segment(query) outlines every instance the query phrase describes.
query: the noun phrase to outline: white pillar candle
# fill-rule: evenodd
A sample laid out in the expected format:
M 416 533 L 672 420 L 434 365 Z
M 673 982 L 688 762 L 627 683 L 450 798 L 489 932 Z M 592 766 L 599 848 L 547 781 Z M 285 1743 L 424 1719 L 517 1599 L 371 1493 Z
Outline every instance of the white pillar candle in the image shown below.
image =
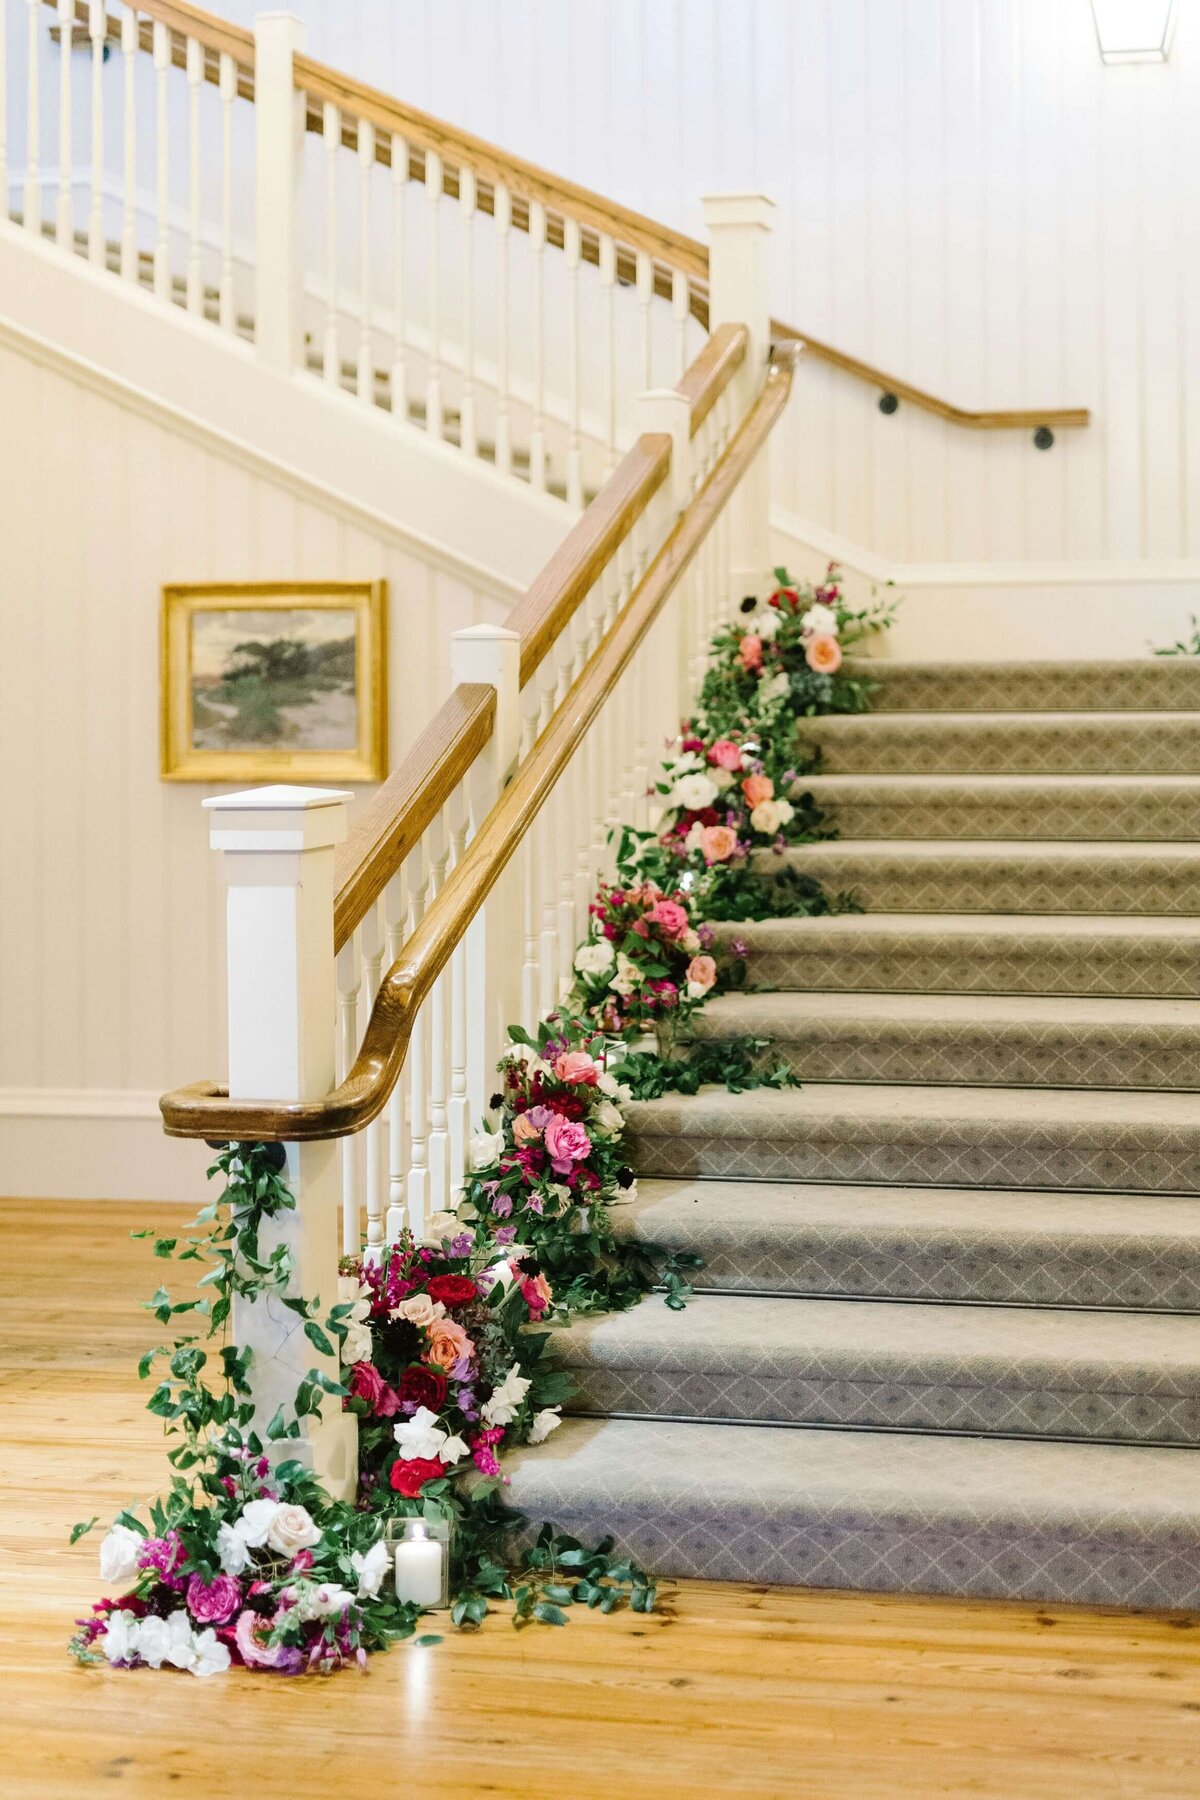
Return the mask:
M 423 1525 L 414 1526 L 413 1534 L 397 1541 L 395 1553 L 395 1589 L 398 1600 L 424 1606 L 438 1606 L 442 1599 L 444 1545 L 428 1536 Z

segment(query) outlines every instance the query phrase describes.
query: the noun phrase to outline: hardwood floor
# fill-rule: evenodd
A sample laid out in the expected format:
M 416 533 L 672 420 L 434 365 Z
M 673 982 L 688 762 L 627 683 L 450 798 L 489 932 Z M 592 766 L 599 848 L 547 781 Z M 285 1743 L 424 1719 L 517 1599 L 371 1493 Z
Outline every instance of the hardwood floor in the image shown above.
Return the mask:
M 110 1512 L 160 1484 L 166 1464 L 133 1364 L 155 1333 L 137 1304 L 163 1272 L 128 1228 L 179 1219 L 175 1209 L 128 1205 L 0 1201 L 0 1494 L 3 1498 L 0 1581 L 0 1795 L 54 1799 L 111 1793 L 300 1800 L 331 1794 L 458 1796 L 802 1796 L 806 1800 L 927 1800 L 952 1795 L 1004 1800 L 1193 1800 L 1200 1791 L 1200 1619 L 701 1585 L 680 1587 L 657 1616 L 578 1617 L 564 1629 L 516 1632 L 496 1617 L 480 1633 L 375 1659 L 368 1675 L 281 1681 L 235 1673 L 203 1683 L 183 1675 L 79 1670 L 64 1653 L 72 1621 L 99 1594 L 94 1537 L 69 1550 L 65 1535 L 74 1519 Z

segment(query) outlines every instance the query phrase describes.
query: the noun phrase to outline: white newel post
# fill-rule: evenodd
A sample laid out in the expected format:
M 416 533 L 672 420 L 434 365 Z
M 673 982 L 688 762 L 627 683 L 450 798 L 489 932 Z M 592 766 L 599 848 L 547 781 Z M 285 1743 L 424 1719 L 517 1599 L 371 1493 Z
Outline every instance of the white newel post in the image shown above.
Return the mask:
M 503 916 L 511 884 L 501 880 L 466 933 L 466 1044 L 468 1133 L 478 1129 L 495 1085 L 494 1063 L 501 1047 L 501 1035 L 508 1021 L 503 1017 L 504 987 L 497 974 L 519 960 L 521 921 L 516 915 L 507 921 Z M 502 626 L 483 624 L 454 632 L 451 641 L 451 679 L 453 685 L 482 683 L 496 689 L 495 723 L 491 742 L 470 771 L 468 789 L 472 834 L 479 828 L 516 764 L 520 745 L 520 635 Z
M 299 185 L 304 137 L 304 96 L 294 87 L 292 54 L 303 49 L 304 25 L 294 14 L 281 11 L 258 14 L 254 21 L 255 55 L 256 209 L 257 247 L 255 312 L 256 347 L 259 358 L 271 367 L 287 373 L 301 362 L 303 348 L 299 258 L 297 249 Z
M 319 1098 L 335 1083 L 333 903 L 333 847 L 347 835 L 346 792 L 287 786 L 273 786 L 210 798 L 212 848 L 221 851 L 227 880 L 229 1097 L 279 1102 Z M 286 1144 L 287 1177 L 297 1205 L 259 1234 L 264 1259 L 278 1242 L 287 1243 L 295 1263 L 295 1291 L 327 1308 L 336 1302 L 341 1210 L 341 1143 L 332 1141 Z M 302 1378 L 314 1366 L 337 1378 L 337 1364 L 317 1351 L 303 1335 L 300 1320 L 274 1297 L 234 1303 L 234 1341 L 253 1350 L 250 1375 L 260 1435 L 280 1402 L 288 1409 Z M 356 1479 L 357 1431 L 354 1416 L 342 1413 L 337 1397 L 327 1397 L 322 1415 L 301 1420 L 302 1438 L 281 1441 L 283 1450 L 308 1462 L 335 1497 L 352 1498 Z
M 707 196 L 702 203 L 709 236 L 709 329 L 728 323 L 745 323 L 750 333 L 749 351 L 732 385 L 740 419 L 761 385 L 770 348 L 769 239 L 773 202 L 759 193 Z M 769 528 L 770 488 L 768 454 L 764 447 L 743 478 L 728 505 L 731 593 L 735 602 L 748 595 L 764 596 L 772 565 Z

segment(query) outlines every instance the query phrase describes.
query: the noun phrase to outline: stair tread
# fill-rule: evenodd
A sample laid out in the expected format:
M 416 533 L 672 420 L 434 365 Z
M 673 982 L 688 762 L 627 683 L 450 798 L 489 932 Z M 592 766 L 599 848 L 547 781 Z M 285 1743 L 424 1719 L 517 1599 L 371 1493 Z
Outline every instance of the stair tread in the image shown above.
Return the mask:
M 1099 860 L 1134 863 L 1158 859 L 1200 864 L 1200 844 L 1170 840 L 1048 840 L 996 839 L 962 842 L 940 839 L 858 839 L 827 841 L 789 848 L 785 856 L 802 869 L 810 862 L 843 860 L 868 861 L 957 860 L 975 863 L 1010 860 L 1038 862 L 1068 861 L 1080 864 Z M 774 855 L 769 851 L 758 853 L 760 857 Z
M 823 1232 L 894 1232 L 977 1240 L 983 1245 L 1007 1236 L 1060 1241 L 1068 1237 L 1105 1238 L 1131 1245 L 1136 1241 L 1200 1247 L 1200 1201 L 1181 1195 L 1079 1194 L 1049 1190 L 1010 1190 L 935 1188 L 646 1177 L 639 1180 L 636 1201 L 614 1209 L 613 1223 L 622 1235 L 641 1235 L 660 1242 L 674 1242 L 674 1231 L 686 1224 L 723 1227 L 732 1234 L 753 1227 L 781 1235 L 818 1228 Z
M 1067 796 L 1081 790 L 1085 795 L 1142 793 L 1190 794 L 1200 790 L 1200 774 L 1154 774 L 1086 773 L 1059 775 L 1047 773 L 891 772 L 817 773 L 796 777 L 796 789 L 833 800 L 842 795 L 868 794 L 881 799 L 915 790 L 945 797 L 963 794 L 982 797 L 1013 792 L 1032 795 Z
M 782 944 L 814 939 L 853 940 L 880 937 L 960 937 L 973 940 L 986 936 L 1006 939 L 1078 937 L 1082 939 L 1113 938 L 1147 941 L 1158 939 L 1186 939 L 1200 945 L 1200 916 L 1142 914 L 939 913 L 880 911 L 808 917 L 788 917 L 720 924 L 714 928 L 721 942 L 735 937 Z M 894 840 L 875 840 L 874 848 L 896 850 Z M 945 842 L 924 841 L 925 849 L 945 851 Z M 821 848 L 816 844 L 794 853 L 798 860 Z
M 1053 711 L 1038 709 L 1022 712 L 1011 709 L 997 710 L 962 708 L 906 711 L 902 714 L 871 710 L 858 713 L 830 713 L 808 716 L 798 722 L 806 729 L 831 729 L 836 732 L 870 729 L 876 726 L 889 732 L 943 726 L 952 729 L 968 727 L 980 731 L 993 727 L 1002 730 L 1061 728 L 1068 731 L 1101 730 L 1129 731 L 1146 727 L 1196 727 L 1196 709 L 1097 709 Z
M 862 1299 L 698 1294 L 679 1313 L 654 1296 L 626 1312 L 578 1319 L 553 1337 L 554 1359 L 567 1366 L 715 1372 L 759 1370 L 778 1378 L 802 1371 L 850 1375 L 856 1380 L 946 1382 L 985 1386 L 1054 1382 L 1071 1387 L 1099 1382 L 1106 1391 L 1195 1394 L 1200 1373 L 1200 1316 L 1142 1313 L 1133 1327 L 1129 1313 L 1030 1307 L 996 1307 Z
M 720 1038 L 733 1033 L 749 1033 L 779 1038 L 850 1020 L 879 1025 L 929 1025 L 976 1026 L 982 1035 L 997 1029 L 1106 1027 L 1119 1029 L 1200 1031 L 1200 999 L 1120 996 L 964 995 L 917 992 L 886 994 L 812 990 L 804 992 L 746 990 L 713 997 L 691 1023 L 696 1036 Z
M 911 1522 L 952 1520 L 974 1533 L 994 1529 L 1018 1539 L 1032 1528 L 1105 1539 L 1182 1541 L 1200 1552 L 1200 1450 L 1174 1447 L 951 1438 L 943 1436 L 696 1421 L 568 1419 L 544 1446 L 512 1452 L 505 1463 L 511 1504 L 550 1517 L 557 1499 L 593 1504 L 619 1527 L 620 1508 L 641 1503 L 670 1511 L 691 1496 L 716 1513 L 730 1505 L 748 1528 L 774 1513 L 838 1509 L 867 1525 L 887 1518 Z

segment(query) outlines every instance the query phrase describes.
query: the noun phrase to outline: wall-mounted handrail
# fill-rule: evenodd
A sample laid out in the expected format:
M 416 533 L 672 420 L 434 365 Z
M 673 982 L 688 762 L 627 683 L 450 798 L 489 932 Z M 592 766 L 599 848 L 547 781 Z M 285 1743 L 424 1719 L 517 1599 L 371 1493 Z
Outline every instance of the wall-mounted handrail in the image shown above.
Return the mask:
M 317 1100 L 284 1103 L 231 1100 L 219 1085 L 202 1082 L 167 1093 L 159 1102 L 168 1135 L 216 1140 L 303 1141 L 343 1137 L 361 1130 L 380 1114 L 402 1069 L 417 1013 L 556 785 L 562 773 L 770 433 L 789 396 L 799 348 L 791 343 L 778 346 L 768 367 L 764 386 L 703 485 L 679 518 L 612 627 L 584 667 L 453 871 L 380 985 L 357 1056 L 345 1079 L 329 1094 Z

